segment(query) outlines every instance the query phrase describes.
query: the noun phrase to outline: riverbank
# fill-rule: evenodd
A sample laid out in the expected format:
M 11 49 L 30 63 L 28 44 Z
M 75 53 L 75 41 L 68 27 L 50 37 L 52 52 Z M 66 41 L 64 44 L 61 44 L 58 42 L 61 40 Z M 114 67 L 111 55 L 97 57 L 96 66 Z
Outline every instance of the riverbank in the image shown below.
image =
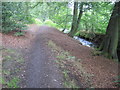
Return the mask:
M 34 79 L 34 77 L 33 75 L 37 75 L 37 77 L 41 76 L 42 79 L 35 78 L 36 79 L 32 81 L 38 81 L 33 85 L 38 85 L 34 87 L 42 87 L 37 83 L 41 82 L 45 82 L 41 84 L 43 87 L 47 87 L 48 84 L 51 88 L 54 86 L 57 79 L 54 80 L 53 76 L 50 75 L 54 75 L 49 71 L 53 71 L 55 70 L 56 73 L 56 68 L 53 67 L 54 65 L 58 67 L 59 67 L 57 71 L 58 71 L 65 76 L 64 80 L 66 80 L 67 79 L 67 82 L 64 82 L 63 80 L 62 85 L 65 85 L 69 83 L 66 83 L 68 82 L 72 83 L 66 86 L 68 87 L 72 87 L 77 88 L 78 85 L 81 88 L 92 88 L 90 87 L 97 88 L 115 88 L 117 87 L 115 82 L 113 81 L 117 80 L 118 70 L 118 63 L 102 56 L 95 56 L 93 53 L 94 51 L 95 50 L 90 47 L 85 46 L 83 45 L 78 41 L 70 37 L 66 34 L 64 34 L 58 30 L 54 28 L 46 26 L 40 27 L 34 25 L 29 29 L 34 31 L 37 33 L 26 33 L 27 37 L 25 36 L 17 37 L 10 35 L 2 35 L 3 39 L 3 45 L 9 47 L 15 48 L 23 51 L 27 49 L 27 56 L 26 54 L 24 55 L 25 63 L 27 63 L 25 67 L 29 65 L 30 68 L 33 68 L 32 70 L 29 70 L 29 68 L 26 68 L 25 71 L 25 78 L 24 85 L 27 86 L 26 84 L 27 80 L 31 80 Z M 31 50 L 37 50 L 37 52 L 29 52 L 29 48 L 31 48 Z M 31 75 L 27 74 L 26 70 L 27 72 L 28 70 L 31 74 Z M 28 76 L 32 77 L 31 78 L 26 80 L 26 77 L 29 78 Z M 46 55 L 49 51 L 49 55 L 47 57 Z M 74 80 L 76 84 L 72 85 Z M 32 38 L 37 37 L 39 38 L 34 39 Z M 29 60 L 28 57 L 31 58 L 29 62 Z M 42 66 L 40 62 L 44 63 L 42 64 Z M 48 78 L 46 81 L 46 76 Z M 30 85 L 32 83 L 29 83 L 29 87 Z M 53 69 L 51 70 L 51 68 L 55 68 Z M 33 69 L 35 69 L 35 73 L 34 71 Z M 54 82 L 52 83 L 48 83 L 50 82 Z M 33 61 L 38 60 L 35 62 Z M 38 46 L 36 46 L 34 45 L 38 45 Z M 39 45 L 43 45 L 41 46 L 39 46 Z M 50 74 L 49 75 L 49 76 L 46 75 Z M 69 78 L 67 77 L 68 75 L 69 77 Z M 49 82 L 46 82 L 48 81 L 49 79 Z M 37 30 L 34 29 L 36 28 Z M 40 35 L 38 34 L 41 33 Z M 52 49 L 51 47 L 52 44 Z M 30 63 L 33 62 L 35 63 Z M 38 71 L 41 70 L 43 71 Z M 73 80 L 72 82 L 70 81 Z
M 93 33 L 89 32 L 91 33 L 84 31 L 80 31 L 82 32 L 78 32 L 76 35 L 78 36 L 74 36 L 74 38 L 84 45 L 90 47 L 99 48 L 101 44 L 105 37 L 105 34 L 95 33 Z M 119 63 L 120 61 L 120 43 L 118 45 L 117 52 Z

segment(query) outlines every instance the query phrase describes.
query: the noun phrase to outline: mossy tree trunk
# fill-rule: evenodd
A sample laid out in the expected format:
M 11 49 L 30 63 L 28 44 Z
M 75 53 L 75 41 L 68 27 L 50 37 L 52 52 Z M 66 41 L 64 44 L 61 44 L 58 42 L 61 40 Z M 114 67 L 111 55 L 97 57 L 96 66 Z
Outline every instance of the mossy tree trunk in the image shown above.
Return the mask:
M 74 2 L 74 8 L 73 15 L 73 19 L 72 23 L 71 30 L 69 34 L 69 36 L 73 37 L 76 27 L 77 23 L 77 19 L 78 9 L 78 2 Z
M 106 35 L 104 40 L 103 41 L 103 42 L 100 47 L 100 50 L 102 50 L 104 54 L 112 58 L 113 59 L 114 59 L 118 60 L 117 53 L 118 42 L 120 37 L 119 33 L 120 31 L 120 2 L 116 2 L 111 16 L 110 18 L 106 32 Z
M 69 36 L 73 37 L 76 32 L 77 32 L 79 25 L 82 15 L 83 11 L 83 2 L 79 4 L 79 15 L 77 17 L 78 9 L 78 1 L 76 5 L 74 2 L 74 11 L 72 25 L 71 30 L 69 34 Z
M 74 35 L 78 29 L 80 22 L 83 12 L 83 3 L 84 2 L 80 3 L 79 9 L 79 13 L 77 21 L 76 29 Z

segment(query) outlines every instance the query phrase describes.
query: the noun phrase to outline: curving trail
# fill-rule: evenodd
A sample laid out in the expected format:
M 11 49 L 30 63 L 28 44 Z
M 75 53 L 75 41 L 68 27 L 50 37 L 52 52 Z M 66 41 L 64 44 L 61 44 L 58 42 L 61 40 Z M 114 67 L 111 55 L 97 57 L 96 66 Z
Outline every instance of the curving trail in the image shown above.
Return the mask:
M 81 59 L 80 65 L 81 63 L 86 72 L 92 74 L 91 79 L 93 84 L 95 88 L 111 88 L 115 87 L 113 81 L 116 80 L 116 76 L 118 75 L 118 66 L 119 64 L 102 56 L 94 56 L 93 53 L 94 49 L 81 45 L 79 42 L 65 34 L 54 28 L 46 26 L 40 26 L 36 25 L 32 24 L 34 25 L 30 25 L 28 31 L 25 35 L 25 36 L 20 37 L 16 37 L 10 34 L 8 35 L 2 34 L 0 32 L 0 36 L 2 35 L 2 44 L 6 47 L 14 48 L 22 53 L 25 59 L 25 65 L 21 66 L 26 68 L 25 72 L 20 73 L 19 75 L 20 75 L 23 77 L 20 83 L 20 87 L 23 88 L 63 88 L 64 81 L 62 80 L 64 79 L 61 72 L 60 72 L 58 67 L 55 63 L 55 61 L 54 61 L 56 56 L 53 55 L 50 48 L 47 44 L 49 40 L 52 40 L 56 45 L 60 47 L 66 51 L 68 51 L 71 55 L 76 57 L 77 58 Z M 84 82 L 78 83 L 82 84 L 85 82 L 83 81 Z M 85 87 L 86 88 L 87 87 L 83 85 L 83 87 Z M 24 69 L 21 70 L 24 71 Z M 73 72 L 72 69 L 71 72 Z
M 32 43 L 31 48 L 28 54 L 27 68 L 26 71 L 27 75 L 26 73 L 26 85 L 27 83 L 26 87 L 29 88 L 61 88 L 63 87 L 61 83 L 62 83 L 62 75 L 60 74 L 57 66 L 55 66 L 54 57 L 52 57 L 51 53 L 47 45 L 47 40 L 49 39 L 45 38 L 46 33 L 45 35 L 45 32 L 50 29 L 52 28 L 45 26 L 38 27 L 38 25 L 37 28 L 35 31 L 31 31 L 35 29 L 32 29 L 31 28 L 30 33 L 32 33 L 34 35 L 34 39 Z M 33 28 L 35 28 L 36 26 L 33 26 Z
M 59 74 L 59 68 L 56 67 L 54 63 L 54 59 L 55 57 L 51 55 L 50 49 L 47 44 L 48 40 L 51 40 L 56 43 L 56 45 L 69 52 L 71 55 L 76 57 L 82 60 L 81 63 L 85 70 L 89 73 L 93 74 L 94 76 L 95 77 L 91 77 L 92 82 L 95 88 L 96 87 L 102 88 L 109 87 L 114 87 L 113 83 L 110 82 L 113 82 L 113 78 L 118 75 L 118 64 L 113 61 L 103 57 L 104 56 L 93 56 L 93 53 L 94 49 L 82 45 L 77 41 L 65 34 L 54 28 L 46 26 L 40 26 L 42 27 L 37 26 L 33 26 L 30 31 L 30 35 L 32 33 L 33 36 L 35 37 L 32 43 L 30 52 L 27 54 L 29 55 L 27 67 L 27 87 L 36 88 L 40 87 L 43 88 L 48 88 L 46 87 L 55 88 L 59 88 L 63 87 L 63 78 L 61 74 L 60 72 Z M 32 31 L 33 30 L 35 31 Z

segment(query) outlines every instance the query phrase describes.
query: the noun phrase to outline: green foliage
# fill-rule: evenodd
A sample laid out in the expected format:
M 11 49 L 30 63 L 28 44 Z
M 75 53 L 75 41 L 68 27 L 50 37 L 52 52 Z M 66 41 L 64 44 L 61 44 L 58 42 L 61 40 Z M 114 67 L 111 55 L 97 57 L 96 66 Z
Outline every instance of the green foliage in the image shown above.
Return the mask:
M 0 77 L 0 83 L 3 87 L 4 88 L 19 88 L 19 84 L 21 80 L 20 81 L 21 78 L 17 76 L 21 74 L 22 74 L 24 62 L 24 59 L 21 53 L 20 53 L 15 50 L 14 49 L 1 47 L 2 48 L 3 48 L 5 49 L 2 49 L 3 55 L 2 54 L 3 58 L 2 73 L 2 77 Z M 20 67 L 16 67 L 19 65 L 20 65 Z
M 36 18 L 37 19 L 33 18 L 35 20 L 33 20 L 35 24 L 42 25 L 44 23 L 42 21 Z
M 5 80 L 1 77 L 0 78 L 0 84 L 5 84 Z
M 94 35 L 98 33 L 89 32 L 83 31 L 79 31 L 74 35 L 76 36 L 80 36 L 85 38 L 92 39 L 95 37 L 96 36 Z
M 18 36 L 22 36 L 26 33 L 24 32 L 17 32 L 13 35 Z
M 102 52 L 98 50 L 96 50 L 92 52 L 93 57 L 94 56 L 98 56 L 102 55 Z
M 67 56 L 60 54 L 62 55 L 57 56 L 56 58 L 64 60 L 66 57 Z
M 24 25 L 27 21 L 26 22 L 27 17 L 25 16 L 27 16 L 25 12 L 26 5 L 24 4 L 26 3 L 20 2 L 2 2 L 2 31 L 3 33 L 7 33 L 14 30 L 18 30 L 19 29 L 20 31 L 23 27 L 27 27 Z
M 30 5 L 32 6 L 36 5 L 34 8 L 31 8 L 31 12 L 30 13 L 32 16 L 33 17 L 41 20 L 42 23 L 43 21 L 45 25 L 54 26 L 52 27 L 62 28 L 62 29 L 64 28 L 69 29 L 71 26 L 71 21 L 72 15 L 69 13 L 71 13 L 71 9 L 68 7 L 68 3 L 62 2 L 49 2 L 45 3 L 47 2 L 42 3 L 42 2 L 37 5 L 37 4 L 38 3 L 34 3 Z
M 28 24 L 32 24 L 35 23 L 36 25 L 35 19 L 30 17 L 28 17 L 27 20 L 28 20 Z
M 15 29 L 17 28 L 21 29 L 26 26 L 23 24 L 34 24 L 43 25 L 43 24 L 55 27 L 61 29 L 65 29 L 70 30 L 72 22 L 73 12 L 73 3 L 67 2 L 31 2 L 3 2 L 2 5 L 2 11 L 3 9 L 2 15 L 3 13 L 2 22 L 2 32 L 8 33 L 9 32 L 13 30 L 17 30 Z M 106 30 L 113 6 L 113 4 L 108 2 L 84 2 L 83 9 L 83 13 L 82 17 L 80 21 L 80 24 L 78 28 L 78 31 L 87 31 L 95 33 L 101 33 L 105 34 Z M 77 37 L 79 34 L 80 33 L 76 33 Z M 80 3 L 79 4 L 80 6 Z
M 101 33 L 105 34 L 108 23 L 111 13 L 112 7 L 113 9 L 113 4 L 112 4 L 108 2 L 90 2 L 92 3 L 88 3 L 90 8 L 92 9 L 86 10 L 83 14 L 82 19 L 80 24 L 81 30 L 92 31 L 92 32 Z
M 57 25 L 57 24 L 50 20 L 47 20 L 43 23 L 46 25 L 56 27 Z
M 20 80 L 18 79 L 20 78 L 14 77 L 11 81 L 7 82 L 7 83 L 8 88 L 19 88 L 18 85 L 17 85 Z
M 75 88 L 75 89 L 76 90 L 76 88 L 79 88 L 79 87 L 75 81 L 75 79 L 71 78 L 69 74 L 70 72 L 71 74 L 71 71 L 66 69 L 68 68 L 65 66 L 70 66 L 66 64 L 68 63 L 65 61 L 75 61 L 75 56 L 71 56 L 69 53 L 69 52 L 62 50 L 61 49 L 61 48 L 56 45 L 53 41 L 49 41 L 48 44 L 48 45 L 51 49 L 53 52 L 54 53 L 58 54 L 56 56 L 57 61 L 56 59 L 55 61 L 59 66 L 62 70 L 62 72 L 64 79 L 63 85 L 67 88 Z M 59 50 L 59 54 L 58 52 Z

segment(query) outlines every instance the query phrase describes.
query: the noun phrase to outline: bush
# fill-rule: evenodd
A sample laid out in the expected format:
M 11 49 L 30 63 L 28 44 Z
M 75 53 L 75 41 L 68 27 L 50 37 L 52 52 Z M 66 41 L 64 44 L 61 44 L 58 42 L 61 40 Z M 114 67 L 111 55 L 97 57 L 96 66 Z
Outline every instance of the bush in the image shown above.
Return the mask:
M 13 35 L 18 36 L 22 36 L 26 33 L 24 32 L 17 32 Z
M 17 31 L 15 30 L 19 29 L 21 30 L 24 26 L 25 28 L 24 22 L 25 24 L 25 15 L 23 7 L 23 4 L 19 2 L 14 3 L 16 2 L 3 2 L 2 5 L 2 31 L 0 32 L 7 33 L 8 33 L 12 31 Z
M 36 18 L 37 19 L 33 18 L 35 24 L 42 25 L 43 24 L 41 20 Z
M 57 27 L 57 24 L 50 20 L 47 20 L 43 23 L 46 25 L 52 26 L 53 27 Z

